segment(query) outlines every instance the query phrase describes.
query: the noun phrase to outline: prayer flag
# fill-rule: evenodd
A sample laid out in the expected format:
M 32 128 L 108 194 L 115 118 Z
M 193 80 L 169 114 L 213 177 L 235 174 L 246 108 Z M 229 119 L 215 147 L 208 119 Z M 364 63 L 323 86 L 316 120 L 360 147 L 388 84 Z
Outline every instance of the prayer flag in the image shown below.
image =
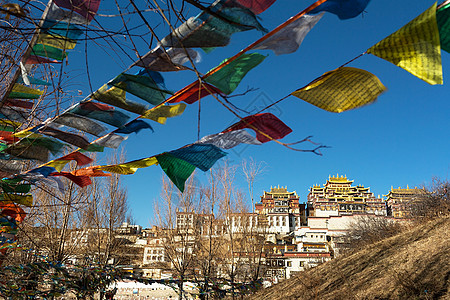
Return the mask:
M 87 147 L 89 145 L 89 141 L 85 138 L 82 136 L 75 134 L 63 131 L 60 130 L 47 125 L 38 130 L 40 131 L 39 132 L 45 135 L 50 136 L 78 147 L 83 149 Z
M 40 90 L 30 88 L 25 86 L 21 84 L 15 83 L 11 92 L 8 96 L 8 98 L 30 99 L 38 99 L 44 92 Z
M 67 56 L 66 52 L 64 50 L 53 47 L 40 44 L 37 44 L 33 46 L 31 53 L 32 55 L 39 56 L 56 60 L 61 61 Z
M 45 137 L 41 136 L 43 137 L 26 137 L 20 140 L 19 145 L 30 146 L 34 145 L 37 146 L 41 146 L 47 149 L 54 155 L 55 155 L 61 152 L 62 150 L 66 145 L 54 139 L 49 138 Z
M 32 185 L 23 183 L 18 183 L 23 180 L 21 178 L 11 179 L 10 179 L 5 178 L 0 180 L 0 188 L 6 193 L 27 193 L 31 190 L 31 186 Z
M 31 195 L 26 195 L 10 194 L 6 194 L 6 193 L 0 195 L 0 201 L 9 201 L 22 205 L 29 207 L 33 205 L 33 196 Z M 2 214 L 3 216 L 3 211 Z
M 73 24 L 82 25 L 87 25 L 91 22 L 84 17 L 72 11 L 69 11 L 60 7 L 54 3 L 51 3 L 47 13 L 47 17 L 46 19 L 52 20 L 56 20 L 60 22 L 64 22 Z
M 30 84 L 38 85 L 42 85 L 49 86 L 52 84 L 48 82 L 43 80 L 32 77 L 28 75 L 27 76 L 28 80 Z M 24 83 L 24 81 L 22 77 L 20 77 L 17 79 L 17 83 Z
M 68 172 L 54 172 L 49 175 L 51 176 L 61 176 L 65 177 L 73 182 L 82 188 L 91 184 L 92 184 L 90 177 L 86 176 L 77 176 L 72 174 Z
M 8 149 L 5 150 L 5 152 L 12 155 L 16 157 L 28 159 L 37 160 L 43 162 L 44 162 L 48 161 L 49 155 L 49 150 L 44 147 L 36 145 L 26 145 L 16 144 L 14 145 L 10 145 Z
M 146 112 L 146 114 L 142 117 L 145 118 L 150 119 L 157 122 L 161 124 L 165 124 L 167 120 L 167 118 L 175 117 L 181 115 L 184 111 L 186 107 L 186 105 L 187 104 L 181 103 L 177 105 L 163 105 L 150 110 Z
M 171 154 L 176 157 L 184 160 L 203 171 L 208 171 L 217 161 L 228 154 L 217 147 L 211 144 L 194 144 L 189 146 L 174 150 L 169 152 Z
M 24 109 L 9 107 L 5 106 L 0 108 L 0 116 L 1 118 L 24 123 L 28 119 L 30 115 L 30 111 L 28 110 L 22 110 Z
M 20 173 L 28 164 L 27 164 L 29 161 L 17 159 L 10 159 L 6 160 L 0 160 L 0 170 L 7 173 L 14 174 Z
M 130 116 L 126 115 L 126 114 L 116 110 L 112 107 L 104 104 L 98 103 L 94 103 L 91 101 L 85 103 L 81 103 L 75 106 L 67 112 L 83 116 L 100 121 L 119 128 L 123 126 L 129 120 Z
M 217 88 L 205 82 L 200 83 L 197 81 L 192 85 L 188 86 L 188 88 L 177 93 L 171 97 L 168 103 L 177 103 L 182 101 L 187 103 L 192 104 L 204 97 L 213 94 L 221 94 L 222 92 Z
M 140 115 L 144 115 L 148 109 L 148 105 L 145 105 L 132 101 L 126 99 L 126 92 L 120 88 L 114 87 L 109 87 L 105 83 L 100 89 L 93 93 L 92 98 L 104 103 L 109 104 L 114 106 Z
M 170 179 L 181 192 L 184 192 L 185 182 L 191 175 L 196 167 L 182 159 L 176 157 L 169 153 L 164 153 L 156 156 L 158 162 L 162 169 L 167 175 Z
M 54 0 L 54 3 L 61 7 L 68 9 L 75 12 L 84 17 L 89 21 L 93 20 L 99 8 L 100 2 L 102 0 Z
M 228 94 L 232 93 L 237 87 L 245 75 L 252 69 L 261 63 L 266 57 L 266 56 L 256 53 L 250 54 L 244 54 L 227 64 L 227 60 L 225 60 L 217 67 L 209 71 L 213 73 L 204 79 L 209 83 L 212 84 L 221 90 L 223 93 Z M 214 72 L 215 69 L 219 69 L 218 70 Z M 222 67 L 220 66 L 225 65 Z
M 121 143 L 129 137 L 125 136 L 121 136 L 113 133 L 109 133 L 103 137 L 91 143 L 95 145 L 111 148 L 115 148 L 114 149 L 118 148 Z
M 98 168 L 105 171 L 118 174 L 127 175 L 134 174 L 138 168 L 145 168 L 154 165 L 158 163 L 156 157 L 148 157 L 150 158 L 146 158 L 133 161 L 126 163 L 104 166 L 99 166 Z
M 106 127 L 98 123 L 87 117 L 86 117 L 68 112 L 66 112 L 53 120 L 53 122 L 62 125 L 68 126 L 96 136 L 99 136 L 108 129 Z
M 104 172 L 100 169 L 98 169 L 98 166 L 91 166 L 93 167 L 89 167 L 73 171 L 71 173 L 76 176 L 80 176 L 97 177 L 108 177 L 112 175 Z
M 338 113 L 365 105 L 374 101 L 380 94 L 386 90 L 385 87 L 376 76 L 364 70 L 348 67 L 342 67 L 326 73 L 306 86 L 292 93 L 295 96 L 318 107 L 328 111 Z
M 7 106 L 16 107 L 28 109 L 32 109 L 34 104 L 35 103 L 27 101 L 16 99 L 11 99 L 7 98 L 6 100 L 5 98 L 4 105 Z
M 276 55 L 288 54 L 297 51 L 297 50 L 310 30 L 313 28 L 322 17 L 323 13 L 316 16 L 305 15 L 283 28 L 279 31 L 273 35 L 261 42 L 256 45 L 253 49 L 259 49 L 263 50 L 268 49 L 273 50 Z
M 439 33 L 436 18 L 436 2 L 427 10 L 416 18 L 400 29 L 367 50 L 367 53 L 373 54 L 398 66 L 430 84 L 442 84 L 443 80 L 441 58 Z
M 76 40 L 83 34 L 83 30 L 76 26 L 72 24 L 65 22 L 51 20 L 47 18 L 42 26 L 42 32 L 45 33 L 52 35 L 58 35 L 66 38 L 72 40 Z
M 370 0 L 328 0 L 311 11 L 310 13 L 313 14 L 325 11 L 332 13 L 336 15 L 341 19 L 348 19 L 353 18 L 357 16 L 362 13 L 367 6 Z
M 284 137 L 288 134 L 293 130 L 286 125 L 274 115 L 270 113 L 262 113 L 249 116 L 244 118 L 240 121 L 232 125 L 227 129 L 223 131 L 224 133 L 245 128 L 253 129 L 256 133 L 256 138 L 262 143 L 270 141 L 274 139 L 280 139 Z
M 152 130 L 152 133 L 154 131 L 150 124 L 142 120 L 133 120 L 133 121 L 127 124 L 123 127 L 118 130 L 115 131 L 115 133 L 121 133 L 126 134 L 137 133 L 141 130 L 144 129 L 148 129 Z
M 263 12 L 271 6 L 276 0 L 237 0 L 238 3 L 245 7 L 249 9 L 255 14 L 259 14 Z
M 32 65 L 37 64 L 43 64 L 58 63 L 58 64 L 63 62 L 54 59 L 50 59 L 43 57 L 36 56 L 34 55 L 30 55 L 26 60 L 26 64 Z
M 76 42 L 61 36 L 56 35 L 44 34 L 40 34 L 38 38 L 37 43 L 43 45 L 65 50 L 66 49 L 74 49 L 76 45 Z
M 161 103 L 165 100 L 167 94 L 171 94 L 172 92 L 166 90 L 164 83 L 164 80 L 160 73 L 149 70 L 142 69 L 137 75 L 132 75 L 123 73 L 121 74 L 107 84 L 109 84 L 122 89 L 150 103 L 150 104 L 157 105 Z
M 194 62 L 198 62 L 200 59 L 200 55 L 198 51 L 192 49 L 186 48 L 169 48 L 164 53 L 163 48 L 159 47 L 151 51 L 146 54 L 134 63 L 135 66 L 143 67 L 149 70 L 161 72 L 166 72 L 184 70 L 189 69 L 185 67 L 182 65 L 189 62 L 189 58 Z
M 243 129 L 239 129 L 241 130 L 237 130 L 223 133 L 219 133 L 206 136 L 200 139 L 197 143 L 202 144 L 211 144 L 222 149 L 230 149 L 242 143 L 257 145 L 263 144 Z
M 442 49 L 450 53 L 450 3 L 447 4 L 439 8 L 436 13 L 437 22 L 439 31 L 440 43 Z

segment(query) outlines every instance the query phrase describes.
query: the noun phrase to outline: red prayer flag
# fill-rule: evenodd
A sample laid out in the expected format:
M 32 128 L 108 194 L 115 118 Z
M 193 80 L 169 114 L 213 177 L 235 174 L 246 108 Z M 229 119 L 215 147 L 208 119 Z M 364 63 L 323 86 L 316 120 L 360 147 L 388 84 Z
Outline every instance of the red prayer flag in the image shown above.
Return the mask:
M 15 99 L 11 99 L 7 98 L 4 103 L 5 107 L 6 106 L 18 107 L 28 109 L 32 109 L 34 104 L 33 102 L 23 100 Z
M 200 84 L 198 81 L 195 84 L 188 86 L 188 88 L 184 90 L 179 94 L 176 94 L 169 99 L 168 98 L 168 103 L 177 103 L 182 101 L 188 104 L 192 104 L 202 98 L 212 94 L 220 94 L 221 92 L 219 89 L 207 83 Z
M 50 59 L 33 55 L 30 55 L 26 60 L 25 64 L 35 64 L 52 63 L 62 63 L 62 61 L 58 61 L 53 59 Z
M 228 132 L 245 128 L 253 129 L 256 133 L 256 138 L 262 143 L 270 141 L 273 139 L 280 139 L 293 131 L 279 119 L 271 113 L 263 113 L 249 116 L 244 118 L 240 121 L 232 125 L 227 129 L 222 132 Z
M 56 159 L 57 160 L 75 160 L 79 166 L 82 166 L 90 163 L 93 162 L 93 159 L 77 151 L 78 152 L 74 152 L 60 158 Z
M 16 204 L 10 203 L 4 204 L 0 202 L 0 210 L 1 210 L 0 214 L 3 216 L 9 216 L 13 218 L 18 222 L 22 222 L 24 219 L 26 215 L 25 211 L 20 207 Z
M 90 101 L 88 102 L 80 103 L 80 108 L 90 111 L 113 111 L 115 108 L 112 106 L 111 106 L 104 104 Z
M 55 172 L 48 174 L 51 176 L 61 176 L 65 177 L 73 182 L 82 188 L 91 184 L 92 184 L 90 177 L 81 175 L 82 176 L 77 176 L 72 174 L 68 172 Z
M 54 0 L 54 3 L 60 7 L 68 9 L 73 11 L 84 17 L 89 21 L 92 21 L 99 8 L 100 2 L 102 0 Z
M 73 171 L 71 173 L 76 176 L 80 176 L 97 177 L 106 177 L 111 176 L 111 174 L 103 172 L 103 171 L 97 168 L 100 166 L 91 166 L 93 167 L 89 167 Z
M 261 13 L 270 7 L 276 0 L 237 0 L 238 3 L 252 11 L 255 14 L 259 14 Z
M 7 142 L 8 143 L 14 143 L 20 141 L 20 139 L 13 136 L 13 132 L 5 131 L 0 131 L 0 140 L 3 140 Z

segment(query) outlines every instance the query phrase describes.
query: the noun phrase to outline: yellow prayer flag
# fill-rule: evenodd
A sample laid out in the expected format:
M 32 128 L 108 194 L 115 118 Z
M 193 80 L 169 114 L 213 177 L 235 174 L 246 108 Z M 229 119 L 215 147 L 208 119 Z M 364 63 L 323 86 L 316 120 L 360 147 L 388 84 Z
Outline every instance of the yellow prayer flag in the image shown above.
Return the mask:
M 61 36 L 48 34 L 40 34 L 36 43 L 45 45 L 53 47 L 64 50 L 69 49 L 74 49 L 76 45 L 76 42 L 74 41 Z
M 27 130 L 29 129 L 26 129 L 19 132 L 13 134 L 13 136 L 20 138 L 42 138 L 43 136 L 43 135 L 36 133 L 32 133 L 34 132 Z
M 61 172 L 63 168 L 64 168 L 66 164 L 70 162 L 70 160 L 54 160 L 45 164 L 45 166 L 53 167 L 54 168 L 59 172 Z
M 125 175 L 127 175 L 134 174 L 137 170 L 139 168 L 145 168 L 154 165 L 158 163 L 156 157 L 151 157 L 138 160 L 137 160 L 126 163 L 114 165 L 104 166 L 99 166 L 98 169 L 109 172 L 114 173 Z
M 441 58 L 441 54 L 439 32 L 436 17 L 436 3 L 423 13 L 403 27 L 367 50 L 367 52 L 386 60 L 406 70 L 414 75 L 430 84 L 442 84 L 443 80 Z
M 328 111 L 338 113 L 365 105 L 375 100 L 380 94 L 386 90 L 385 87 L 376 76 L 364 70 L 350 67 L 342 67 L 326 73 L 306 86 L 292 93 L 295 96 L 318 107 Z
M 157 122 L 161 124 L 165 124 L 167 119 L 168 118 L 177 116 L 181 115 L 184 111 L 186 107 L 186 103 L 181 103 L 179 104 L 170 106 L 166 105 L 158 107 L 153 110 L 149 110 L 141 117 L 145 118 L 150 119 Z
M 40 90 L 27 87 L 23 85 L 15 83 L 13 87 L 12 92 L 21 93 L 23 93 L 35 95 L 42 95 L 44 92 Z
M 0 119 L 0 125 L 7 126 L 11 126 L 17 128 L 21 126 L 22 124 L 22 123 L 9 120 L 5 119 Z

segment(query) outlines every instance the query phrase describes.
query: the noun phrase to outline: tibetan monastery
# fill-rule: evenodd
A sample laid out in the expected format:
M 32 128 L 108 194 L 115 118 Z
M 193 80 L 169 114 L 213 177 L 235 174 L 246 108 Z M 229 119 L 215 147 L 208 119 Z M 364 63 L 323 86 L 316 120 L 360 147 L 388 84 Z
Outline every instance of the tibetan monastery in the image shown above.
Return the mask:
M 386 203 L 382 198 L 374 196 L 370 189 L 360 185 L 356 186 L 352 186 L 354 180 L 348 180 L 346 176 L 337 176 L 329 176 L 329 178 L 322 188 L 317 185 L 312 187 L 308 195 L 307 204 L 308 216 L 315 217 L 341 216 L 359 214 L 364 214 L 387 215 Z
M 391 187 L 391 189 L 387 195 L 385 195 L 388 209 L 388 215 L 397 218 L 408 218 L 410 215 L 410 204 L 416 199 L 424 195 L 424 190 L 416 188 L 412 189 L 408 187 L 405 189 L 401 188 L 395 189 Z

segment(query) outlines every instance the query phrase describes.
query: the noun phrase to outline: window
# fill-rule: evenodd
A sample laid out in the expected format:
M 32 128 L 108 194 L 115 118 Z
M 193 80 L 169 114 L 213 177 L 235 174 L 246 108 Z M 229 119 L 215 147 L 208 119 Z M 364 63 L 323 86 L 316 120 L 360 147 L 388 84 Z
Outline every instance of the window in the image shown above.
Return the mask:
M 287 261 L 287 267 L 292 267 L 292 262 L 291 261 Z
M 304 267 L 304 261 L 300 261 L 299 264 L 300 267 Z

